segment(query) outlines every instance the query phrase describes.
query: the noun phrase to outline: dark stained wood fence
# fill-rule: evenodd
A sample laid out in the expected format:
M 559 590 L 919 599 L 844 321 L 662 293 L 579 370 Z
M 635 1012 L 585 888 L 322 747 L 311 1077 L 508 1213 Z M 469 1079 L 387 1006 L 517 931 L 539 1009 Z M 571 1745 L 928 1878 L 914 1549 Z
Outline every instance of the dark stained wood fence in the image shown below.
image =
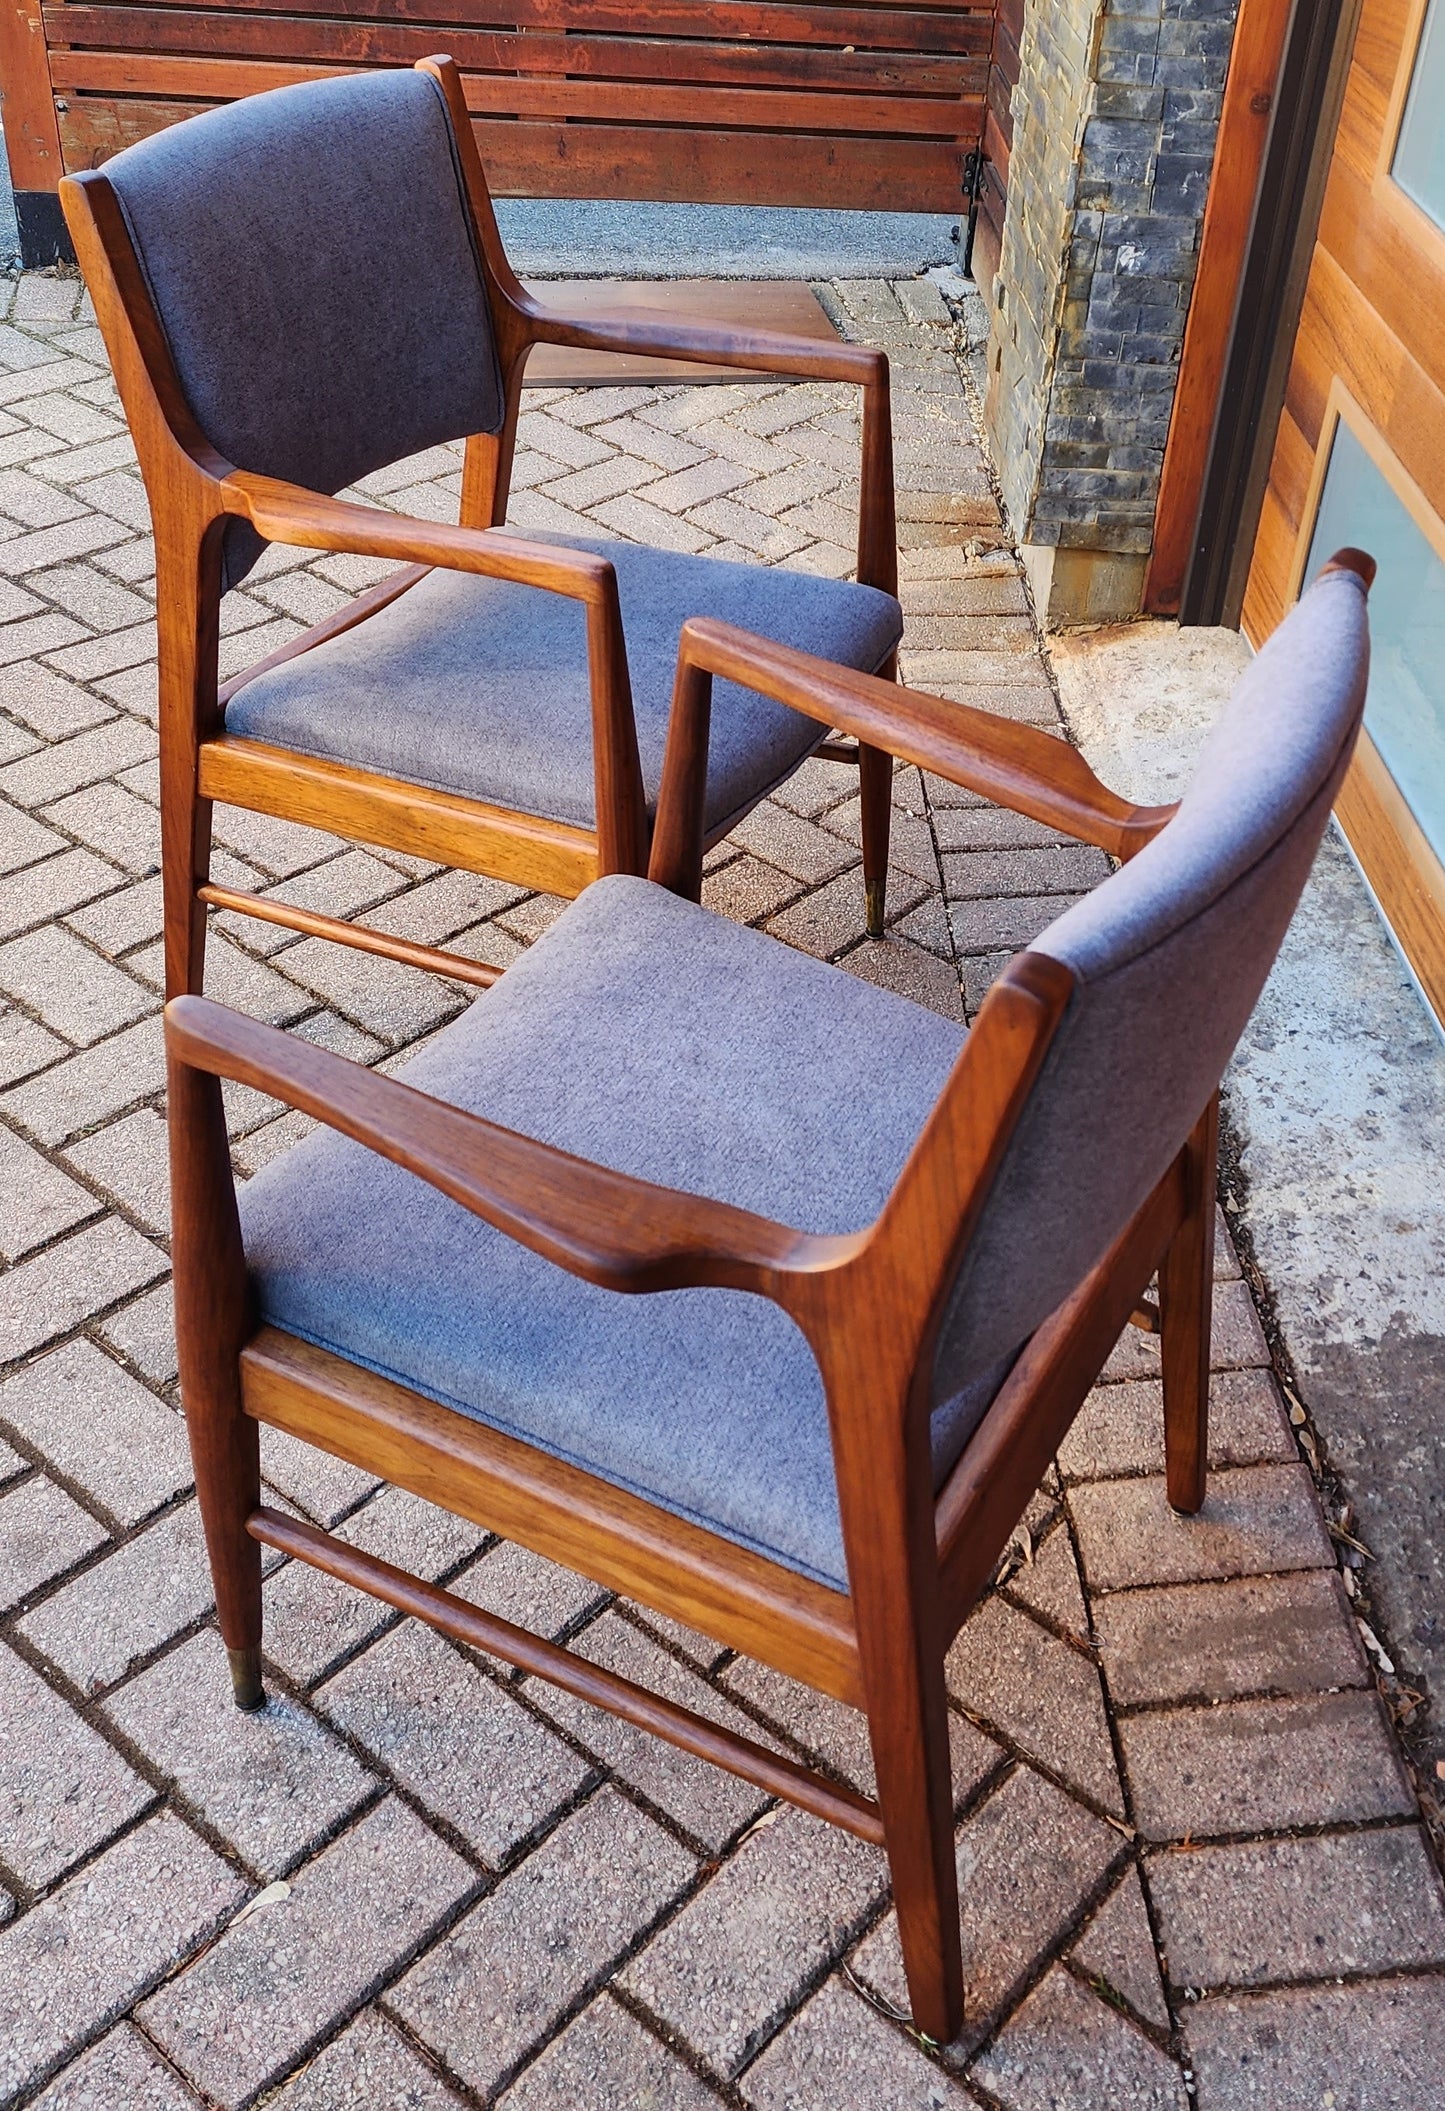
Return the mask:
M 985 288 L 998 267 L 1003 232 L 1009 162 L 1013 133 L 1011 95 L 1019 79 L 1024 0 L 997 0 L 991 62 L 988 73 L 983 138 L 983 160 L 978 188 L 978 217 L 975 238 L 975 276 Z
M 964 159 L 983 137 L 995 0 L 947 0 L 947 4 L 774 4 L 774 0 L 285 0 L 226 0 L 212 7 L 62 0 L 41 10 L 64 165 L 90 167 L 131 141 L 208 105 L 317 75 L 450 52 L 462 69 L 484 159 L 497 193 L 958 212 Z

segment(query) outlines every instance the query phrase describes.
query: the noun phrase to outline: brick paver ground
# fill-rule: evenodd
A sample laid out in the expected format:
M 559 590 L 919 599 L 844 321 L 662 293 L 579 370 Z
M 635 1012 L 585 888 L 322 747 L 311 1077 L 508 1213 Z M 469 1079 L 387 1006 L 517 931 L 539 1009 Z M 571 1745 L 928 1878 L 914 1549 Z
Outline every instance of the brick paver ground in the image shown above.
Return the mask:
M 1179 1521 L 1164 1505 L 1156 1345 L 1126 1335 L 950 1664 L 969 2023 L 945 2053 L 911 2036 L 881 1855 L 296 1567 L 277 1563 L 267 1582 L 270 1707 L 250 1720 L 228 1706 L 176 1399 L 167 1284 L 151 551 L 144 498 L 99 341 L 75 281 L 34 275 L 9 288 L 0 341 L 0 1885 L 0 2101 L 61 2111 L 274 2103 L 283 2111 L 669 2106 L 669 2111 L 1200 2106 L 1206 2111 L 1425 2106 L 1445 2062 L 1445 1904 L 1426 1838 L 1247 1287 L 1220 1232 L 1214 1481 L 1201 1518 Z M 512 519 L 844 575 L 851 567 L 858 423 L 846 391 L 783 385 L 536 392 L 522 421 Z M 954 1016 L 972 1014 L 1000 961 L 1103 873 L 1103 860 L 908 770 L 898 773 L 888 939 L 862 937 L 856 779 L 813 762 L 709 861 L 710 903 Z M 930 283 L 822 288 L 844 327 L 894 356 L 907 678 L 1055 730 L 1059 713 L 975 439 L 957 326 Z M 852 1713 L 273 1432 L 264 1469 L 277 1495 L 348 1537 L 867 1784 L 867 1741 Z M 221 877 L 504 963 L 550 922 L 557 902 L 238 812 L 217 813 Z M 462 1006 L 446 983 L 220 916 L 209 953 L 215 993 L 362 1060 L 387 1064 Z M 371 563 L 273 550 L 226 606 L 223 672 L 251 663 L 377 576 Z M 455 513 L 460 460 L 443 449 L 369 482 L 368 497 L 434 518 Z M 246 1176 L 306 1127 L 255 1093 L 230 1092 L 237 1169 Z

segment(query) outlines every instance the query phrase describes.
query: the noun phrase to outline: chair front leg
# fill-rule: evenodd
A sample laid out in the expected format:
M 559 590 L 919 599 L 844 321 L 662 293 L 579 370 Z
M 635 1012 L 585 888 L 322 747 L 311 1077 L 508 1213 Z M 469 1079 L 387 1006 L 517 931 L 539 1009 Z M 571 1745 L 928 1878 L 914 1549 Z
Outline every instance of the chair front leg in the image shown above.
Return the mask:
M 945 1644 L 926 1416 L 915 1413 L 909 1441 L 899 1442 L 911 1374 L 899 1340 L 908 1332 L 905 1315 L 891 1340 L 835 1322 L 826 1377 L 841 1516 L 878 1796 L 893 1885 L 902 1958 L 915 2025 L 940 2044 L 950 2043 L 962 2030 L 964 1997 L 953 1817 L 952 1772 L 943 1663 Z
M 249 1294 L 232 1178 L 219 1079 L 172 1059 L 167 1067 L 176 1327 L 182 1398 L 221 1631 L 238 1706 L 249 1711 L 264 1705 L 260 1650 L 262 1613 L 260 1545 L 246 1530 L 246 1521 L 260 1503 L 259 1426 L 242 1412 L 238 1359 L 249 1330 Z
M 1159 1267 L 1159 1289 L 1167 1496 L 1172 1508 L 1189 1515 L 1198 1511 L 1205 1500 L 1208 1444 L 1208 1403 L 1212 1313 L 1214 1233 L 1219 1107 L 1217 1091 L 1183 1148 L 1187 1211 Z
M 939 2044 L 949 2044 L 962 2030 L 964 2016 L 960 1916 L 954 1842 L 952 1776 L 942 1656 L 916 1648 L 870 1667 L 865 1660 L 870 1738 L 896 1907 L 899 1938 L 914 2023 Z

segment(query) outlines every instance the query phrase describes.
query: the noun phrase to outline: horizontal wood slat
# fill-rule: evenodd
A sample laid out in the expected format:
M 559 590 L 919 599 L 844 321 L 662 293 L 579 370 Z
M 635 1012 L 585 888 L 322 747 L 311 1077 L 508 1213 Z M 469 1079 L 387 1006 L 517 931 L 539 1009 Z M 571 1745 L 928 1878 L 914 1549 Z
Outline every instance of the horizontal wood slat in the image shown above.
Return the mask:
M 92 167 L 128 144 L 201 109 L 282 85 L 449 51 L 457 60 L 492 186 L 501 195 L 589 196 L 957 212 L 964 155 L 982 138 L 993 26 L 993 0 L 967 6 L 769 4 L 764 0 L 290 0 L 284 11 L 250 0 L 196 7 L 80 1 L 43 10 L 66 167 Z
M 968 5 L 920 9 L 913 0 L 878 0 L 862 8 L 819 0 L 796 6 L 756 4 L 756 0 L 345 0 L 283 0 L 225 0 L 226 12 L 286 18 L 303 17 L 431 25 L 448 35 L 454 28 L 550 31 L 560 35 L 646 37 L 689 42 L 712 39 L 802 46 L 874 48 L 988 56 L 993 38 L 993 7 L 974 0 Z M 165 10 L 182 16 L 192 10 L 180 4 Z M 51 11 L 69 13 L 62 4 Z
M 468 105 L 475 115 L 581 119 L 734 130 L 794 130 L 801 115 L 822 130 L 878 135 L 956 138 L 961 124 L 970 124 L 976 135 L 982 121 L 981 98 L 898 97 L 794 93 L 747 88 L 560 80 L 512 75 L 469 75 L 465 82 Z M 57 89 L 174 97 L 191 95 L 214 102 L 346 72 L 347 68 L 252 59 L 179 56 L 143 53 L 78 53 L 57 49 L 52 55 L 52 78 Z
M 827 204 L 840 208 L 930 212 L 959 210 L 959 150 L 948 143 L 765 133 L 479 121 L 474 127 L 493 190 L 499 196 L 609 197 L 707 203 Z M 68 169 L 97 166 L 115 152 L 165 125 L 194 115 L 208 104 L 86 96 L 60 115 L 62 147 Z
M 675 81 L 679 72 L 677 44 L 662 38 L 572 34 L 369 21 L 263 16 L 236 7 L 189 8 L 122 5 L 55 5 L 43 10 L 47 33 L 55 45 L 88 50 L 304 60 L 350 67 L 411 64 L 431 54 L 443 36 L 449 53 L 467 73 L 518 73 L 620 81 Z M 987 52 L 923 53 L 879 49 L 690 41 L 685 52 L 685 78 L 695 84 L 947 97 L 983 93 L 988 72 Z

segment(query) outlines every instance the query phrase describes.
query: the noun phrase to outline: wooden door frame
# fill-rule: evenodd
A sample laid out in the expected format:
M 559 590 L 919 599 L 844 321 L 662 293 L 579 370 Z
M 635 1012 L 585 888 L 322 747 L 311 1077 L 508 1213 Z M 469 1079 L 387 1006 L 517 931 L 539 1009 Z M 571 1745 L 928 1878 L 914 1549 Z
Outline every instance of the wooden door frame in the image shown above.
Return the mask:
M 1201 322 L 1202 340 L 1192 347 L 1199 364 L 1189 379 L 1190 422 L 1196 435 L 1203 421 L 1195 390 L 1207 402 L 1211 422 L 1207 448 L 1183 439 L 1156 521 L 1156 542 L 1165 537 L 1168 567 L 1175 572 L 1185 524 L 1190 528 L 1189 546 L 1175 604 L 1182 624 L 1237 626 L 1303 299 L 1361 0 L 1272 0 L 1279 9 L 1290 5 L 1247 232 L 1241 242 L 1237 199 L 1219 214 L 1208 283 L 1232 273 L 1236 288 L 1227 340 L 1220 354 L 1216 323 Z M 1161 602 L 1174 590 L 1162 557 L 1157 585 Z M 1250 37 L 1256 60 L 1265 41 L 1259 24 Z M 1249 74 L 1241 74 L 1234 91 L 1242 95 Z M 1150 613 L 1174 612 L 1150 602 Z M 1250 96 L 1269 91 L 1251 85 Z
M 1224 91 L 1212 172 L 1160 484 L 1153 541 L 1143 597 L 1145 615 L 1176 615 L 1196 535 L 1200 503 L 1245 258 L 1250 242 L 1292 10 L 1292 0 L 1241 0 Z
M 1247 510 L 1237 520 L 1235 545 L 1218 552 L 1211 583 L 1228 617 L 1241 616 L 1252 642 L 1260 645 L 1298 596 L 1318 531 L 1324 485 L 1340 428 L 1345 426 L 1440 562 L 1445 562 L 1445 474 L 1438 470 L 1445 424 L 1445 391 L 1429 327 L 1445 286 L 1445 230 L 1405 192 L 1392 174 L 1426 12 L 1426 0 L 1393 0 L 1386 38 L 1380 13 L 1361 15 L 1360 0 L 1346 0 L 1330 76 L 1337 99 L 1315 139 L 1312 207 L 1294 228 L 1290 268 L 1298 287 L 1288 325 L 1267 348 L 1269 383 L 1277 392 L 1258 424 L 1248 465 Z M 1336 815 L 1373 898 L 1411 970 L 1426 1004 L 1445 1021 L 1445 865 L 1374 742 L 1365 731 L 1336 801 Z M 1392 410 L 1392 349 L 1418 385 L 1411 415 L 1429 419 L 1422 433 Z M 1377 257 L 1400 250 L 1384 281 L 1372 276 Z
M 1435 1014 L 1445 1021 L 1445 863 L 1421 826 L 1386 761 L 1366 729 L 1361 729 L 1353 762 L 1337 796 L 1335 814 L 1376 903 Z M 1339 427 L 1345 425 L 1443 564 L 1445 560 L 1445 523 L 1340 376 L 1333 377 L 1304 499 L 1285 600 L 1291 605 L 1303 587 L 1327 472 Z M 1404 99 L 1387 116 L 1384 138 L 1392 149 Z M 1411 28 L 1417 40 L 1422 5 Z M 1431 233 L 1440 241 L 1443 232 L 1430 221 Z M 1381 167 L 1387 171 L 1390 156 L 1382 155 Z

